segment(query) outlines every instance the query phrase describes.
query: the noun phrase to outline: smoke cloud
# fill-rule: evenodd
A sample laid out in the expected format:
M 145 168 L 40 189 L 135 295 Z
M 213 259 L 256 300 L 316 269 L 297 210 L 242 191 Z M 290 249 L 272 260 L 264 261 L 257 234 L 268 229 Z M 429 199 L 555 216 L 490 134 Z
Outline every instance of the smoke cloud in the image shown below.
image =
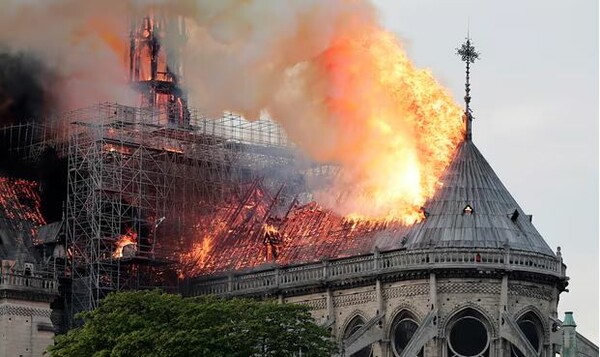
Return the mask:
M 31 170 L 11 149 L 25 145 L 31 137 L 40 134 L 31 130 L 25 135 L 20 135 L 17 129 L 11 126 L 37 120 L 53 110 L 53 101 L 51 88 L 54 76 L 40 61 L 33 57 L 22 53 L 12 53 L 5 49 L 0 49 L 0 166 L 6 174 L 21 176 L 31 174 Z
M 10 124 L 17 123 L 28 120 L 34 120 L 51 111 L 53 103 L 52 92 L 51 88 L 54 75 L 45 67 L 43 63 L 36 58 L 23 53 L 11 53 L 7 50 L 3 52 L 0 48 L 0 116 L 3 124 Z
M 183 85 L 193 106 L 212 112 L 233 111 L 252 121 L 266 112 L 283 126 L 291 139 L 314 160 L 339 164 L 342 169 L 334 187 L 318 196 L 321 203 L 342 214 L 381 218 L 401 218 L 410 223 L 419 218 L 418 209 L 435 190 L 437 181 L 462 135 L 462 112 L 427 71 L 416 69 L 407 58 L 398 40 L 379 25 L 376 11 L 368 0 L 220 0 L 115 0 L 93 1 L 67 0 L 7 0 L 0 5 L 0 42 L 11 50 L 30 54 L 41 60 L 57 79 L 52 86 L 57 105 L 66 110 L 103 101 L 115 101 L 128 105 L 137 98 L 127 85 L 125 60 L 129 19 L 153 12 L 186 18 L 188 37 L 180 59 L 184 65 Z M 166 37 L 166 47 L 179 40 Z
M 126 69 L 124 65 L 125 47 L 122 53 L 117 53 L 115 45 L 124 43 L 127 35 L 128 24 L 126 20 L 129 6 L 124 2 L 112 0 L 107 1 L 13 0 L 4 0 L 0 6 L 0 45 L 13 52 L 20 53 L 37 58 L 54 77 L 52 83 L 47 83 L 52 92 L 55 107 L 59 110 L 69 110 L 101 102 L 118 100 L 124 104 L 134 103 L 135 93 L 126 86 Z

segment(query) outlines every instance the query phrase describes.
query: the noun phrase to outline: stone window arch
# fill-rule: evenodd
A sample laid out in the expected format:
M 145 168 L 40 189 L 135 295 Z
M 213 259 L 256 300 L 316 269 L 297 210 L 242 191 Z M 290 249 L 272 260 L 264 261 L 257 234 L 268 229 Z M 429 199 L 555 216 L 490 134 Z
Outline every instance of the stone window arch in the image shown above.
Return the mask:
M 414 335 L 419 326 L 418 318 L 411 312 L 403 308 L 395 317 L 391 325 L 389 339 L 394 356 L 399 357 L 407 346 L 411 339 Z M 422 348 L 417 357 L 423 357 L 423 351 Z
M 520 316 L 516 321 L 519 328 L 529 342 L 539 355 L 541 354 L 544 340 L 544 326 L 537 314 L 532 311 L 528 311 Z M 515 346 L 511 344 L 511 357 L 524 357 L 525 355 Z
M 446 326 L 446 335 L 447 353 L 448 357 L 489 357 L 490 353 L 490 346 L 492 338 L 492 329 L 489 321 L 483 314 L 476 310 L 471 308 L 466 308 L 453 315 Z
M 358 314 L 352 318 L 348 323 L 344 329 L 343 340 L 346 340 L 356 333 L 357 331 L 365 325 L 366 319 L 362 316 Z M 347 357 L 372 357 L 372 345 L 370 345 Z

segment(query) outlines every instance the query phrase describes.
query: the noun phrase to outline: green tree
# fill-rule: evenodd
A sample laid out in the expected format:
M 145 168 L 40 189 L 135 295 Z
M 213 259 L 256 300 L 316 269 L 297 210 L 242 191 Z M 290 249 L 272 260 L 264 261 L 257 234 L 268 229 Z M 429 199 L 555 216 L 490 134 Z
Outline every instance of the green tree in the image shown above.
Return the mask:
M 106 297 L 96 310 L 81 314 L 85 324 L 55 338 L 55 345 L 49 349 L 53 357 L 184 357 L 195 356 L 218 357 L 236 357 L 265 356 L 280 357 L 301 356 L 307 357 L 316 356 L 329 356 L 337 350 L 327 330 L 315 324 L 307 308 L 303 306 L 270 302 L 261 302 L 245 299 L 222 299 L 214 297 L 186 298 L 176 295 L 160 293 L 156 291 L 113 293 Z

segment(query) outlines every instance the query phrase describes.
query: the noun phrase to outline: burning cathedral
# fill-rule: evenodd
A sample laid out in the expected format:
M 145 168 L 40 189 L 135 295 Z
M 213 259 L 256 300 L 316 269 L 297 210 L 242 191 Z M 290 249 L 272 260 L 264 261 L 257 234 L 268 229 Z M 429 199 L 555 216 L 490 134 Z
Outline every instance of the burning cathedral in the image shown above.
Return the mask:
M 479 56 L 468 38 L 457 52 L 467 65 L 466 106 L 447 162 L 439 166 L 439 177 L 430 196 L 405 219 L 371 219 L 358 215 L 343 215 L 317 203 L 312 194 L 316 188 L 326 188 L 341 175 L 337 164 L 306 160 L 278 122 L 264 118 L 251 122 L 232 112 L 215 117 L 189 107 L 183 85 L 183 64 L 177 61 L 179 48 L 164 44 L 186 42 L 186 24 L 182 17 L 172 19 L 155 14 L 131 23 L 126 49 L 129 82 L 139 95 L 139 107 L 107 103 L 71 111 L 41 122 L 6 120 L 1 128 L 0 209 L 0 356 L 41 356 L 56 332 L 61 334 L 76 324 L 75 313 L 94 309 L 109 292 L 157 288 L 187 296 L 210 294 L 225 297 L 248 297 L 309 306 L 316 321 L 330 330 L 344 357 L 479 356 L 598 356 L 598 348 L 577 332 L 573 315 L 558 316 L 559 297 L 569 283 L 561 252 L 550 248 L 473 143 L 469 69 Z M 379 123 L 378 129 L 388 133 L 387 123 Z

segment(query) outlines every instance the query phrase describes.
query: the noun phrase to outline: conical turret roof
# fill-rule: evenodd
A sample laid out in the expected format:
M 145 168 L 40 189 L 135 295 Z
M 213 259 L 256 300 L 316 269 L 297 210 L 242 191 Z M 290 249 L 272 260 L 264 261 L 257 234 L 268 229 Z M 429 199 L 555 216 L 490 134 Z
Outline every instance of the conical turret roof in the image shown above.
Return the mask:
M 502 248 L 507 246 L 512 249 L 555 255 L 531 222 L 531 217 L 525 214 L 472 141 L 465 139 L 457 148 L 454 158 L 443 174 L 441 181 L 443 185 L 424 206 L 427 218 L 414 226 L 406 233 L 406 248 Z

